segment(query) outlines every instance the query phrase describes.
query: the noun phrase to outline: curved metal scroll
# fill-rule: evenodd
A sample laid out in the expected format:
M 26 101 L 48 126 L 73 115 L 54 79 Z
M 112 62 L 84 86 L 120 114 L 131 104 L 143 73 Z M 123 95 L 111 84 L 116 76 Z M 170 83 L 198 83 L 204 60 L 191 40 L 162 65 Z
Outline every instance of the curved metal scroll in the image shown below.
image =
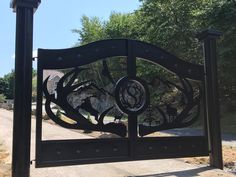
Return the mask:
M 159 80 L 161 87 L 165 86 L 166 90 L 171 90 L 169 91 L 163 91 L 159 94 L 159 98 L 158 102 L 150 104 L 148 109 L 146 110 L 145 117 L 139 126 L 139 136 L 143 136 L 157 131 L 170 129 L 187 127 L 193 124 L 197 119 L 199 117 L 200 111 L 201 90 L 200 86 L 194 89 L 188 80 L 183 78 L 179 77 L 179 85 L 176 84 L 167 80 L 164 80 L 160 78 L 156 78 Z M 168 94 L 168 98 L 164 97 Z
M 186 62 L 167 52 L 155 46 L 143 42 L 124 39 L 119 40 L 109 40 L 99 41 L 83 46 L 75 48 L 59 50 L 49 50 L 39 49 L 38 53 L 39 65 L 39 70 L 50 69 L 56 69 L 75 68 L 63 76 L 59 81 L 56 88 L 56 93 L 50 94 L 47 88 L 49 77 L 43 82 L 43 91 L 46 98 L 45 108 L 48 115 L 53 121 L 65 128 L 91 130 L 109 132 L 125 137 L 127 133 L 126 126 L 121 122 L 116 122 L 104 123 L 104 117 L 113 111 L 119 109 L 123 113 L 118 113 L 115 119 L 121 119 L 123 114 L 142 116 L 145 114 L 143 121 L 139 126 L 139 135 L 142 136 L 161 130 L 184 127 L 188 126 L 195 122 L 200 112 L 200 108 L 201 90 L 199 86 L 196 90 L 187 79 L 199 81 L 203 81 L 204 75 L 204 70 L 202 65 L 197 65 Z M 132 46 L 132 55 L 135 59 L 140 58 L 163 67 L 178 76 L 179 80 L 175 82 L 166 80 L 155 76 L 160 83 L 167 88 L 159 95 L 159 102 L 152 102 L 151 99 L 153 90 L 147 80 L 129 75 L 129 71 L 127 69 L 127 77 L 123 78 L 113 78 L 111 70 L 104 59 L 102 62 L 102 75 L 114 86 L 113 91 L 108 91 L 98 85 L 95 81 L 91 80 L 79 81 L 78 76 L 87 69 L 81 66 L 93 63 L 106 58 L 121 56 L 129 56 L 129 50 Z M 91 100 L 96 98 L 99 95 L 109 95 L 117 102 L 104 110 L 100 111 L 94 108 Z M 81 103 L 75 107 L 69 103 L 68 98 L 72 93 L 80 93 L 85 90 L 90 94 L 81 99 Z M 166 90 L 169 90 L 175 93 L 173 95 L 183 99 L 171 103 L 162 98 Z M 59 106 L 62 111 L 62 114 L 72 121 L 71 124 L 59 118 L 51 108 L 52 104 Z M 85 111 L 95 117 L 95 122 L 90 121 L 82 112 Z M 129 66 L 128 68 L 134 67 L 136 71 L 136 66 Z M 152 121 L 157 121 L 153 126 Z
M 83 103 L 75 108 L 70 104 L 67 99 L 70 94 L 74 92 L 79 92 L 82 90 L 95 90 L 100 92 L 103 94 L 109 94 L 105 90 L 98 88 L 96 84 L 92 81 L 88 81 L 77 83 L 74 82 L 78 76 L 78 74 L 84 70 L 86 70 L 82 68 L 76 68 L 64 75 L 59 81 L 56 88 L 57 95 L 53 94 L 49 94 L 47 87 L 48 80 L 50 76 L 44 81 L 43 88 L 44 93 L 46 98 L 45 109 L 50 118 L 56 123 L 63 127 L 73 129 L 79 129 L 99 131 L 110 132 L 118 135 L 125 138 L 127 132 L 126 127 L 123 123 L 119 122 L 117 123 L 113 122 L 104 124 L 104 118 L 110 110 L 111 111 L 115 106 L 110 107 L 100 114 L 96 109 L 93 108 L 90 98 L 94 96 L 88 96 L 83 99 Z M 51 108 L 51 103 L 53 103 L 60 107 L 63 112 L 62 114 L 76 123 L 69 123 L 64 121 L 53 112 Z M 96 123 L 91 122 L 91 121 L 79 112 L 79 108 L 85 110 L 91 114 L 95 116 Z

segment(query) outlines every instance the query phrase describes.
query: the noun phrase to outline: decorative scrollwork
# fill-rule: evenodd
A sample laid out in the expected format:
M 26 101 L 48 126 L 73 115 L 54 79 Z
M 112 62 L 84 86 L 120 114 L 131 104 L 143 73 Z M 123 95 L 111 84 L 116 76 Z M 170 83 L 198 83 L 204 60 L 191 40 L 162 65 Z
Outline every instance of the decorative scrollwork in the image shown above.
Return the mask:
M 45 107 L 46 111 L 49 116 L 53 121 L 61 126 L 66 128 L 99 131 L 110 132 L 118 135 L 125 138 L 127 132 L 126 127 L 122 122 L 112 122 L 105 124 L 104 121 L 104 117 L 110 112 L 115 109 L 115 106 L 110 106 L 101 112 L 95 108 L 92 103 L 92 100 L 98 96 L 95 94 L 104 95 L 112 95 L 111 93 L 103 89 L 98 87 L 94 80 L 90 80 L 79 82 L 78 79 L 78 75 L 86 69 L 84 68 L 76 68 L 64 75 L 59 81 L 56 88 L 56 94 L 49 94 L 47 87 L 49 77 L 44 81 L 43 86 L 43 90 L 46 100 Z M 73 123 L 69 123 L 60 118 L 52 111 L 51 106 L 52 103 L 60 107 L 62 114 L 73 121 Z M 80 99 L 80 103 L 76 106 L 74 106 L 67 100 L 70 98 L 70 94 L 77 94 L 81 95 L 82 91 L 87 93 L 83 95 L 85 97 Z M 91 115 L 95 117 L 96 122 L 92 122 L 82 113 L 83 111 L 87 112 Z
M 198 86 L 194 89 L 188 80 L 183 78 L 179 77 L 179 84 L 166 80 L 156 77 L 156 79 L 159 83 L 158 88 L 154 89 L 159 91 L 157 98 L 160 98 L 156 101 L 153 101 L 149 106 L 145 113 L 144 118 L 139 126 L 139 135 L 142 136 L 158 131 L 176 128 L 180 128 L 189 126 L 195 122 L 199 116 L 200 112 L 200 108 L 201 90 L 200 86 Z M 151 87 L 152 83 L 149 83 L 149 87 Z
M 115 93 L 116 102 L 118 106 L 124 113 L 129 114 L 139 114 L 144 111 L 148 104 L 149 96 L 148 88 L 142 80 L 138 78 L 133 78 L 125 77 L 121 79 L 117 82 Z
M 111 86 L 108 88 L 100 86 L 97 81 L 90 79 L 86 79 L 82 81 L 78 79 L 81 74 L 89 69 L 87 68 L 76 68 L 65 74 L 58 82 L 55 93 L 49 93 L 47 86 L 49 77 L 43 82 L 43 90 L 46 100 L 45 109 L 50 118 L 55 122 L 63 127 L 74 129 L 78 129 L 109 132 L 125 137 L 127 133 L 126 126 L 121 120 L 124 114 L 142 117 L 139 126 L 139 135 L 142 136 L 158 131 L 163 130 L 186 127 L 194 123 L 197 119 L 200 113 L 200 105 L 201 91 L 200 86 L 194 87 L 192 85 L 186 78 L 177 77 L 172 81 L 163 79 L 157 76 L 153 76 L 154 80 L 142 79 L 142 76 L 138 77 L 131 77 L 127 76 L 123 77 L 117 81 L 113 78 L 113 73 L 110 71 L 105 59 L 102 63 L 102 68 L 101 73 L 107 80 Z M 52 103 L 59 107 L 62 114 L 72 121 L 69 122 L 59 118 L 51 108 Z M 112 114 L 113 113 L 114 122 L 104 123 L 105 117 Z M 106 103 L 112 101 L 112 103 L 105 106 L 101 106 L 101 102 Z M 73 100 L 75 97 L 78 99 L 77 104 L 73 104 Z M 90 120 L 89 116 L 94 117 L 94 122 Z

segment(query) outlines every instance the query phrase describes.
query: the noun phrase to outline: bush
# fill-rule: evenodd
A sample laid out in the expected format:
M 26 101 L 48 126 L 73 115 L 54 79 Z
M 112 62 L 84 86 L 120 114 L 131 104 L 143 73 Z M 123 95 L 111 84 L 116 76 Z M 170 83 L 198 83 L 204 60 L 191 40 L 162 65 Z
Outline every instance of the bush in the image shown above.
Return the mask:
M 6 98 L 4 94 L 0 94 L 0 103 L 4 103 L 4 102 Z

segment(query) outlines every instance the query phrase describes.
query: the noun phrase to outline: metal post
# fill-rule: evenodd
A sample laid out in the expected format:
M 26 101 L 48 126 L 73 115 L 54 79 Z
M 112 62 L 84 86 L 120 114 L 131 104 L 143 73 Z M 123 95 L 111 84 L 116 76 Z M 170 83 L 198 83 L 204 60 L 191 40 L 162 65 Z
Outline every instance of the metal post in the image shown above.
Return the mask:
M 16 13 L 16 28 L 15 63 L 15 86 L 14 109 L 13 137 L 13 145 L 12 168 L 12 177 L 30 177 L 30 149 L 31 127 L 31 104 L 32 82 L 32 54 L 33 32 L 33 16 L 34 10 L 38 5 L 38 1 L 34 0 L 15 0 L 11 2 L 11 6 Z
M 222 152 L 221 132 L 220 127 L 220 114 L 218 87 L 217 68 L 216 45 L 216 39 L 220 37 L 221 33 L 217 31 L 209 30 L 205 30 L 198 35 L 199 40 L 202 40 L 204 44 L 204 48 L 205 68 L 205 72 L 206 106 L 207 115 L 208 133 L 209 144 L 210 156 L 210 165 L 217 168 L 223 169 Z
M 129 141 L 130 146 L 129 153 L 130 156 L 133 160 L 135 157 L 135 150 L 137 135 L 137 116 L 135 115 L 131 115 L 131 113 L 128 117 L 128 135 L 130 142 Z M 127 40 L 126 47 L 127 45 L 127 73 L 129 77 L 135 77 L 136 75 L 136 59 L 133 52 L 133 46 L 132 41 Z

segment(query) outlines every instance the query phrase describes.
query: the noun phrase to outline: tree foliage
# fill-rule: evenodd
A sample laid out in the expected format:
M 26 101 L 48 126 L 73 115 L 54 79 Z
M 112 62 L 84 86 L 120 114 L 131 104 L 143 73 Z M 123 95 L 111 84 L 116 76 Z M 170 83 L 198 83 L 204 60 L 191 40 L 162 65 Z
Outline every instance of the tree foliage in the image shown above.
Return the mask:
M 146 41 L 159 46 L 167 50 L 184 59 L 195 63 L 199 62 L 199 53 L 197 53 L 199 44 L 195 38 L 196 26 L 196 21 L 198 17 L 197 12 L 196 12 L 200 5 L 199 1 L 177 1 L 167 0 L 163 1 L 159 0 L 142 0 L 143 4 L 141 8 L 138 12 L 141 20 L 140 25 L 144 35 L 143 38 Z
M 13 99 L 14 97 L 14 85 L 15 79 L 14 79 L 15 77 L 13 69 L 11 72 L 7 74 L 2 78 L 0 78 L 0 94 L 2 94 L 8 99 Z
M 13 69 L 11 72 L 3 76 L 2 79 L 0 76 L 0 94 L 3 94 L 6 98 L 7 99 L 14 99 L 15 80 L 15 72 Z M 35 79 L 36 74 L 36 70 L 32 69 L 32 74 L 33 80 L 32 84 L 33 92 L 36 96 L 36 77 Z
M 137 16 L 134 14 L 129 14 L 115 13 L 113 12 L 110 16 L 109 21 L 106 22 L 104 26 L 105 36 L 107 38 L 113 39 L 116 38 L 125 38 L 138 39 L 139 34 L 138 29 L 138 24 L 136 23 L 137 19 Z
M 194 63 L 203 63 L 203 58 L 202 47 L 200 42 L 195 37 L 196 32 L 203 29 L 210 28 L 222 31 L 224 35 L 218 42 L 218 49 L 219 53 L 218 57 L 220 89 L 221 91 L 222 99 L 230 101 L 236 100 L 236 62 L 235 58 L 236 54 L 236 2 L 233 0 L 197 0 L 193 1 L 181 0 L 177 1 L 169 0 L 139 0 L 143 3 L 135 12 L 127 14 L 116 13 L 112 13 L 107 21 L 102 21 L 95 17 L 90 18 L 85 16 L 82 19 L 82 29 L 72 30 L 79 34 L 79 45 L 85 44 L 94 41 L 101 39 L 122 38 L 129 38 L 136 39 L 154 44 L 166 50 L 187 61 Z M 145 63 L 138 63 L 141 68 L 139 71 L 149 76 L 157 74 L 164 74 L 161 69 L 155 71 L 155 68 L 146 66 Z
M 223 34 L 218 44 L 219 48 L 218 52 L 219 52 L 218 56 L 219 72 L 219 80 L 221 92 L 223 98 L 229 101 L 236 101 L 236 45 L 236 1 L 233 0 L 229 1 L 222 0 L 220 1 L 215 1 L 213 5 L 206 10 L 205 17 L 207 26 L 220 30 Z
M 3 103 L 4 102 L 6 98 L 4 94 L 0 94 L 0 103 Z
M 82 25 L 82 29 L 73 29 L 72 32 L 77 33 L 78 33 L 80 37 L 79 40 L 79 44 L 77 45 L 81 45 L 96 41 L 97 40 L 104 39 L 105 35 L 103 24 L 99 18 L 98 17 L 94 17 L 90 18 L 86 16 L 83 16 L 81 20 Z

